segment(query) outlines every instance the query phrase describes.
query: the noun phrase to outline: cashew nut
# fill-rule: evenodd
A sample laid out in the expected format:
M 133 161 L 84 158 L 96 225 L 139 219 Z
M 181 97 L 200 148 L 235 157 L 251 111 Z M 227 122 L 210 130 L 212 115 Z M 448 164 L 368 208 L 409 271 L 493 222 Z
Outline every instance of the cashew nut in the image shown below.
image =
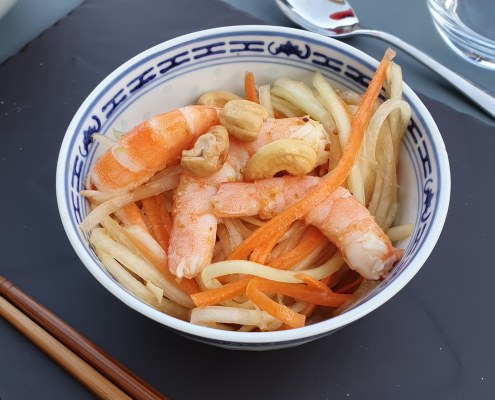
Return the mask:
M 228 91 L 211 91 L 201 95 L 196 104 L 222 108 L 223 108 L 226 103 L 233 100 L 242 98 L 237 95 Z
M 181 164 L 183 168 L 189 171 L 194 175 L 198 177 L 206 177 L 216 172 L 221 168 L 227 157 L 229 145 L 227 130 L 222 125 L 217 125 L 212 127 L 204 134 L 197 139 L 192 149 L 183 151 L 182 154 Z
M 314 169 L 316 165 L 317 155 L 311 146 L 299 139 L 279 139 L 262 146 L 259 150 L 255 152 L 248 162 L 244 172 L 246 180 L 258 180 L 272 177 L 277 173 L 281 171 L 286 171 L 293 175 L 305 175 Z
M 220 121 L 230 134 L 242 141 L 253 141 L 257 139 L 264 122 L 268 117 L 268 113 L 265 108 L 258 104 L 247 100 L 232 100 L 226 103 L 220 115 Z

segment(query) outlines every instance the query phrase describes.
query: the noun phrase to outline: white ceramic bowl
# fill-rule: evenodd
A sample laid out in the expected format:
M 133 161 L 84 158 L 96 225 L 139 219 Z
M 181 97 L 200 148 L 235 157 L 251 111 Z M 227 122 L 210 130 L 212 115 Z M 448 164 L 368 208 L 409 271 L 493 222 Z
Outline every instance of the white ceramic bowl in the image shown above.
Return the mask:
M 88 97 L 77 112 L 67 130 L 60 151 L 56 177 L 58 206 L 63 224 L 71 244 L 86 267 L 103 286 L 130 307 L 169 328 L 192 339 L 223 347 L 256 350 L 280 348 L 298 345 L 329 334 L 362 317 L 378 307 L 402 289 L 420 269 L 431 252 L 439 236 L 446 217 L 450 195 L 450 174 L 447 154 L 440 134 L 428 110 L 408 86 L 404 85 L 404 96 L 412 108 L 412 121 L 402 145 L 399 177 L 401 206 L 398 221 L 402 223 L 415 223 L 415 228 L 411 238 L 397 244 L 405 250 L 405 255 L 389 276 L 373 291 L 351 309 L 332 319 L 302 328 L 275 332 L 230 332 L 198 326 L 173 318 L 154 309 L 131 294 L 111 277 L 95 256 L 78 226 L 89 210 L 85 201 L 79 193 L 88 170 L 100 153 L 97 144 L 89 139 L 93 132 L 109 135 L 113 128 L 125 131 L 152 115 L 180 106 L 194 103 L 200 94 L 208 90 L 228 89 L 241 94 L 244 71 L 253 71 L 258 83 L 270 83 L 280 76 L 308 81 L 313 71 L 318 70 L 339 86 L 363 92 L 378 62 L 360 51 L 336 40 L 300 30 L 267 26 L 235 26 L 197 32 L 162 43 L 134 57 L 109 75 Z

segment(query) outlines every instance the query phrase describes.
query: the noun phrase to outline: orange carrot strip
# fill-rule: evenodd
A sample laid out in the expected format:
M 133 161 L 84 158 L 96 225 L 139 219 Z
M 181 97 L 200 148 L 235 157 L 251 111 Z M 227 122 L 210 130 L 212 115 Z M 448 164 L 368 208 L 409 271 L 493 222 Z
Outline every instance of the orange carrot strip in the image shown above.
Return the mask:
M 250 261 L 257 262 L 261 264 L 266 264 L 271 252 L 284 232 L 281 231 L 266 241 L 263 245 L 256 248 L 251 255 Z
M 244 81 L 245 95 L 246 99 L 253 102 L 259 103 L 257 92 L 255 85 L 254 78 L 254 74 L 251 72 L 246 72 Z
M 244 293 L 248 284 L 252 277 L 247 276 L 236 281 L 228 283 L 221 287 L 216 289 L 212 289 L 204 292 L 199 292 L 191 295 L 194 302 L 198 307 L 203 307 L 212 305 L 220 303 L 224 301 L 229 300 L 239 295 Z
M 265 288 L 264 287 L 261 280 L 255 279 L 251 279 L 246 289 L 246 293 L 249 299 L 261 309 L 278 319 L 288 326 L 295 328 L 304 326 L 305 322 L 305 316 L 294 312 L 293 310 L 272 300 L 261 291 Z
M 337 294 L 331 291 L 324 291 L 302 284 L 295 284 L 267 281 L 266 290 L 272 291 L 273 289 L 277 293 L 292 297 L 298 300 L 331 307 L 337 307 L 341 305 L 351 297 L 349 295 Z
M 335 293 L 345 293 L 350 294 L 354 292 L 362 281 L 363 277 L 359 275 L 356 279 L 346 284 L 335 291 Z M 306 316 L 307 319 L 312 315 L 317 306 L 316 304 L 311 304 L 309 302 L 301 312 L 301 314 Z M 330 282 L 336 273 L 335 273 L 323 279 L 318 282 L 325 284 L 326 287 L 330 286 Z M 348 274 L 344 279 L 348 278 Z M 299 274 L 297 277 L 300 279 Z
M 352 297 L 346 294 L 338 294 L 331 291 L 324 291 L 310 287 L 304 284 L 294 283 L 286 283 L 259 278 L 258 277 L 252 279 L 248 285 L 248 288 L 254 279 L 259 283 L 255 284 L 262 290 L 291 297 L 301 301 L 308 302 L 331 307 L 337 307 L 341 305 L 346 301 Z
M 274 301 L 264 294 L 263 291 L 267 291 L 273 293 L 277 293 L 292 297 L 299 300 L 314 304 L 337 307 L 343 304 L 352 297 L 348 295 L 343 296 L 335 293 L 313 288 L 303 284 L 294 284 L 282 283 L 259 278 L 252 278 L 246 289 L 246 293 L 249 299 L 260 308 L 291 327 L 299 327 L 304 325 L 305 319 L 304 315 L 295 312 L 289 308 Z
M 274 268 L 287 270 L 290 269 L 312 253 L 320 244 L 323 239 L 324 241 L 324 235 L 315 227 L 311 226 L 303 237 L 295 247 L 284 255 L 280 256 L 269 263 L 270 266 Z
M 164 251 L 167 251 L 169 242 L 170 235 L 163 220 L 170 216 L 161 196 L 151 196 L 153 197 L 146 198 L 142 200 L 142 208 L 145 220 L 147 220 L 149 229 L 151 234 L 160 245 Z
M 295 274 L 295 278 L 299 279 L 308 285 L 316 289 L 318 289 L 324 292 L 333 293 L 332 291 L 327 285 L 311 276 L 303 273 Z
M 200 289 L 198 285 L 194 279 L 186 278 L 182 278 L 180 282 L 178 280 L 177 282 L 177 277 L 170 273 L 170 272 L 167 268 L 167 273 L 164 274 L 166 278 L 170 280 L 173 279 L 180 289 L 186 293 L 191 295 L 200 292 Z
M 287 229 L 296 220 L 302 217 L 327 198 L 344 182 L 352 168 L 357 157 L 366 128 L 372 113 L 373 106 L 379 95 L 386 77 L 387 69 L 395 53 L 388 48 L 363 97 L 356 113 L 352 121 L 349 139 L 342 156 L 334 170 L 321 181 L 313 190 L 292 206 L 260 227 L 237 247 L 229 257 L 229 259 L 246 259 L 253 249 L 260 245 L 276 234 Z
M 313 303 L 307 303 L 305 307 L 301 312 L 301 314 L 306 316 L 306 318 L 309 318 L 317 307 L 317 305 Z M 324 278 L 320 281 L 319 282 L 326 286 L 328 289 L 328 285 L 332 279 L 335 274 L 335 273 Z
M 145 231 L 149 232 L 145 222 L 143 218 L 139 208 L 136 203 L 129 203 L 123 207 L 116 213 L 119 218 L 126 225 L 137 225 L 144 229 Z

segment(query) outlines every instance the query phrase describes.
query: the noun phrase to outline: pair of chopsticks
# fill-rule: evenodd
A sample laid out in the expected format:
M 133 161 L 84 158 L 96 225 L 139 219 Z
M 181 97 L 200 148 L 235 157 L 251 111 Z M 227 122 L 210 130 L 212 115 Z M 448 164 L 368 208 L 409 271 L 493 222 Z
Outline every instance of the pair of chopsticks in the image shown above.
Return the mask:
M 0 275 L 0 315 L 22 333 L 69 373 L 78 380 L 100 399 L 168 400 L 166 397 L 88 340 L 63 321 L 10 282 Z

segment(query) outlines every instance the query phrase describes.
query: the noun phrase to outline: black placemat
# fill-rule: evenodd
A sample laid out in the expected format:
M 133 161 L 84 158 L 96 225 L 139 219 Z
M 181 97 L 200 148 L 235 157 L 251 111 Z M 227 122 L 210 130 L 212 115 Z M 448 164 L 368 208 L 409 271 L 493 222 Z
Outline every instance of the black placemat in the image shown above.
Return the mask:
M 76 256 L 64 233 L 57 209 L 55 194 L 55 170 L 59 148 L 66 128 L 81 102 L 105 76 L 124 61 L 141 51 L 169 38 L 196 30 L 225 25 L 257 23 L 255 19 L 218 1 L 185 0 L 177 1 L 89 0 L 0 67 L 0 256 L 0 273 L 27 292 L 136 373 L 173 399 L 349 399 L 490 399 L 495 391 L 495 353 L 493 342 L 495 335 L 492 306 L 495 302 L 493 256 L 495 218 L 492 213 L 495 130 L 467 116 L 455 112 L 443 104 L 422 97 L 442 132 L 450 158 L 452 173 L 452 196 L 449 214 L 439 243 L 423 268 L 407 287 L 386 304 L 363 319 L 328 337 L 293 349 L 256 353 L 223 350 L 189 341 L 131 310 L 105 290 L 88 272 Z M 0 318 L 0 399 L 5 400 L 30 399 L 89 399 L 93 396 L 8 324 Z

